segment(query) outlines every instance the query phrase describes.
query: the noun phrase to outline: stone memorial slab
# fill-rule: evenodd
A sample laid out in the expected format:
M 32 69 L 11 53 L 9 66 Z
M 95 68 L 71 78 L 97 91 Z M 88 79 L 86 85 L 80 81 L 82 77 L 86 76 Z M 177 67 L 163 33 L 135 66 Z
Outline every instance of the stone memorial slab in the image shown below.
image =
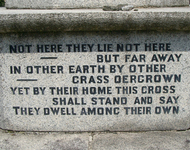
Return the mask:
M 0 120 L 0 127 L 4 129 L 32 131 L 135 131 L 158 130 L 184 130 L 190 128 L 190 64 L 189 60 L 190 54 L 189 50 L 190 45 L 189 41 L 190 37 L 189 33 L 174 31 L 172 32 L 130 31 L 116 32 L 78 32 L 56 33 L 12 33 L 0 35 L 0 47 L 1 51 L 0 56 L 1 97 L 0 102 L 1 113 Z
M 42 0 L 6 0 L 6 8 L 25 8 L 44 9 L 48 9 L 67 8 L 65 9 L 72 8 L 101 8 L 104 6 L 115 6 L 121 4 L 129 4 L 134 6 L 135 7 L 166 7 L 171 6 L 169 7 L 178 6 L 188 6 L 189 4 L 189 0 L 146 0 L 118 0 L 120 1 L 112 0 Z

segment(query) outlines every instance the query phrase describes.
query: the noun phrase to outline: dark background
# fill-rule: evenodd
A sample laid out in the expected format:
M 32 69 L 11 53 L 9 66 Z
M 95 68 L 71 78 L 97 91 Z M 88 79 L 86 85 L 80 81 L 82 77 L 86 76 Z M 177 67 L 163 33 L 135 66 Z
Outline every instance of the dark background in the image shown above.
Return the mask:
M 0 7 L 4 6 L 4 0 L 0 0 Z

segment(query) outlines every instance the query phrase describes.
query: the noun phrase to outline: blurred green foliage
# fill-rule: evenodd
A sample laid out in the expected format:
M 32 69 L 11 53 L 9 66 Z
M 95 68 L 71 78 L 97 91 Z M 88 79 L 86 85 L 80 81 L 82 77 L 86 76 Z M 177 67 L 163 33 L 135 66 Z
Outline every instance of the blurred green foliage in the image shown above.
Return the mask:
M 5 4 L 4 0 L 0 0 L 0 7 L 3 7 Z

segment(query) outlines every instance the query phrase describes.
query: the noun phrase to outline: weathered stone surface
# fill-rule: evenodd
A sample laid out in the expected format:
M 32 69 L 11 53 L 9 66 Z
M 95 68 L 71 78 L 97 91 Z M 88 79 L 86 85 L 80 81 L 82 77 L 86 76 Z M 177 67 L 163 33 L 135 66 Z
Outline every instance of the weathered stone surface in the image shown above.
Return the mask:
M 99 1 L 91 0 L 63 0 L 42 0 L 44 1 L 38 0 L 6 0 L 6 7 L 9 8 L 34 8 L 38 9 L 40 8 L 44 9 L 57 8 L 98 8 L 109 5 L 110 6 L 115 6 L 119 4 L 131 4 L 135 6 L 136 7 L 148 7 L 153 6 L 157 7 L 176 6 L 188 6 L 189 4 L 189 0 L 146 0 L 122 0 L 118 1 L 112 0 L 97 0 Z
M 153 150 L 164 149 L 171 150 L 178 149 L 189 150 L 190 148 L 190 132 L 188 131 L 183 131 L 181 132 L 155 132 L 135 133 L 127 133 L 103 134 L 105 133 L 96 135 L 93 137 L 93 141 L 91 146 L 92 150 L 97 150 L 95 149 L 104 150 L 114 149 L 123 150 L 137 150 L 141 149 L 146 150 Z
M 178 132 L 174 131 L 168 132 L 152 132 L 130 133 L 119 132 L 113 133 L 65 133 L 61 132 L 57 133 L 53 132 L 54 133 L 48 132 L 49 133 L 39 132 L 31 133 L 23 132 L 7 132 L 0 130 L 0 149 L 7 150 L 11 149 L 12 150 L 18 150 L 22 149 L 33 150 L 33 149 L 38 150 L 63 150 L 61 149 L 68 150 L 108 150 L 112 149 L 123 150 L 128 150 L 149 149 L 153 150 L 162 149 L 172 150 L 177 149 L 190 150 L 190 131 L 182 131 Z
M 1 59 L 1 105 L 0 105 L 2 113 L 0 127 L 4 129 L 16 130 L 39 131 L 134 131 L 161 130 L 182 130 L 190 128 L 189 91 L 190 93 L 189 58 L 190 36 L 189 32 L 141 32 L 137 31 L 123 32 L 78 32 L 56 33 L 31 33 L 9 34 L 2 34 L 0 38 Z
M 69 10 L 9 10 L 1 9 L 0 33 L 0 67 L 1 79 L 0 90 L 1 94 L 0 105 L 0 127 L 4 129 L 15 130 L 40 131 L 134 131 L 161 130 L 183 130 L 188 129 L 190 125 L 189 96 L 190 89 L 189 68 L 190 26 L 189 17 L 190 12 L 189 7 L 185 8 L 141 9 L 137 12 L 104 12 L 101 10 Z M 85 32 L 63 32 L 65 31 L 87 31 Z M 130 31 L 132 30 L 142 30 L 140 31 Z M 117 98 L 119 102 L 115 102 Z
M 76 134 L 66 133 L 27 133 L 17 132 L 19 133 L 11 132 L 6 132 L 1 130 L 0 133 L 0 149 L 5 150 L 11 149 L 12 150 L 18 150 L 22 149 L 33 150 L 59 150 L 88 150 L 89 144 L 89 134 L 87 133 Z
M 81 10 L 7 10 L 4 8 L 0 8 L 0 33 L 19 32 L 52 32 L 75 31 L 110 31 L 147 30 L 161 31 L 166 30 L 180 30 L 186 31 L 190 30 L 190 7 L 185 7 L 181 8 L 158 8 L 138 9 L 138 11 L 117 11 L 109 12 L 109 11 L 85 9 Z

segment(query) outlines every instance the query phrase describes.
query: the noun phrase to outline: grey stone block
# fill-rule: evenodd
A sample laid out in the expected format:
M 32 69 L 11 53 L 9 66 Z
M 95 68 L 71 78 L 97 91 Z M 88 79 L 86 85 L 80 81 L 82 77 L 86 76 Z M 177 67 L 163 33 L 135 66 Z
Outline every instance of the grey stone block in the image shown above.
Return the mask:
M 141 9 L 137 12 L 104 12 L 100 10 L 70 10 L 10 10 L 0 9 L 1 18 L 0 35 L 0 90 L 1 94 L 0 103 L 0 127 L 4 129 L 25 131 L 137 131 L 160 130 L 185 130 L 189 128 L 190 124 L 189 89 L 190 84 L 189 67 L 190 27 L 189 18 L 190 14 L 189 7 L 185 8 L 177 8 Z M 74 32 L 76 31 L 86 31 L 84 32 Z M 107 59 L 111 57 L 110 61 Z
M 115 6 L 119 4 L 130 4 L 135 6 L 136 7 L 149 7 L 151 6 L 160 7 L 186 6 L 190 5 L 188 0 L 150 0 L 122 0 L 118 1 L 112 0 L 100 0 L 96 1 L 92 0 L 63 0 L 42 0 L 44 1 L 38 0 L 6 0 L 6 7 L 9 8 L 33 8 L 40 9 L 38 8 L 47 9 L 52 9 L 63 8 L 101 8 L 104 6 Z
M 92 146 L 91 144 L 92 150 L 98 150 L 96 149 L 103 150 L 108 150 L 112 149 L 123 150 L 156 150 L 160 149 L 169 150 L 178 150 L 182 149 L 185 150 L 189 150 L 190 148 L 190 132 L 188 131 L 183 131 L 179 132 L 155 132 L 135 133 L 125 133 L 105 134 L 98 134 L 94 136 L 93 137 Z
M 0 149 L 5 150 L 21 150 L 19 149 L 36 150 L 88 150 L 89 144 L 89 134 L 87 133 L 76 134 L 66 133 L 42 133 L 38 132 L 34 133 L 25 133 L 19 132 L 17 133 L 8 131 L 6 134 L 6 132 L 1 130 L 0 133 Z
M 158 8 L 138 9 L 138 12 L 134 11 L 111 11 L 113 12 L 107 11 L 86 9 L 80 10 L 7 10 L 4 8 L 0 8 L 0 33 L 21 32 L 53 32 L 76 31 L 120 31 L 143 30 L 164 31 L 168 30 L 170 31 L 175 30 L 186 31 L 190 30 L 190 11 L 189 7 L 180 7 L 178 8 Z
M 133 31 L 129 32 L 119 31 L 121 32 L 77 32 L 55 33 L 27 33 L 3 34 L 0 36 L 1 62 L 1 102 L 2 114 L 0 127 L 4 129 L 14 130 L 39 131 L 135 131 L 160 130 L 184 130 L 190 127 L 189 87 L 190 83 L 189 68 L 189 61 L 190 34 L 178 31 L 164 32 Z M 123 69 L 110 69 L 118 65 L 123 66 Z M 108 59 L 110 56 L 112 59 L 110 63 Z M 20 74 L 16 68 L 20 67 Z M 77 92 L 72 92 L 75 87 Z M 103 72 L 100 68 L 105 68 Z M 94 72 L 92 69 L 94 65 Z
M 141 149 L 146 150 L 156 150 L 160 149 L 175 150 L 190 150 L 190 131 L 175 131 L 165 132 L 167 131 L 161 132 L 146 132 L 132 133 L 119 132 L 111 133 L 107 132 L 99 133 L 68 133 L 58 132 L 60 133 L 54 132 L 16 132 L 6 131 L 0 130 L 0 149 L 5 150 L 18 150 L 22 149 L 33 150 L 76 150 L 108 150 L 112 149 L 123 150 L 137 150 Z

